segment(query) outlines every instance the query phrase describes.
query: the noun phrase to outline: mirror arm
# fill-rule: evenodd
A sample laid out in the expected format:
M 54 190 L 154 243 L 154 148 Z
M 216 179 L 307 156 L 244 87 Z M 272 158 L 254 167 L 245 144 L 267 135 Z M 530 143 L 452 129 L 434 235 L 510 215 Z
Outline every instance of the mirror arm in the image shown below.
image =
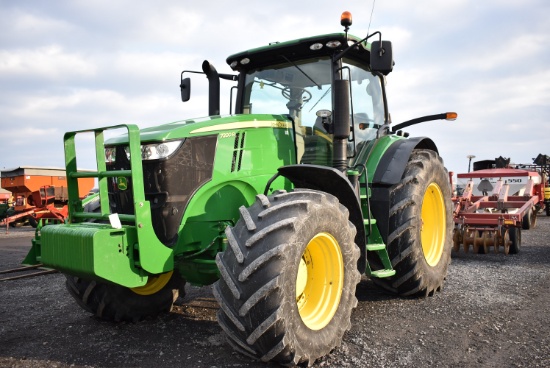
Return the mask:
M 392 132 L 395 132 L 403 128 L 420 123 L 428 121 L 437 120 L 448 120 L 447 113 L 440 113 L 442 114 L 438 114 L 421 117 L 409 120 L 402 123 L 396 125 L 392 127 Z
M 221 79 L 233 81 L 237 81 L 238 79 L 238 75 L 228 74 L 219 73 L 219 76 Z
M 351 45 L 335 56 L 333 56 L 333 61 L 339 60 L 341 58 L 351 49 L 361 43 L 366 41 L 370 38 L 377 34 L 379 35 L 379 39 L 381 42 L 381 32 L 377 31 L 369 35 L 363 39 L 355 42 Z

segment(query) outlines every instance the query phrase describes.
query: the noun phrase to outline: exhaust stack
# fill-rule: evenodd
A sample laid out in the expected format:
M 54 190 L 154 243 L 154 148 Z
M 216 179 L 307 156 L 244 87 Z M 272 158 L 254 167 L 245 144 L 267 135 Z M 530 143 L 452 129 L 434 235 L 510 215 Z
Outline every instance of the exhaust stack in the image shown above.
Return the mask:
M 344 79 L 339 79 L 334 81 L 334 129 L 333 152 L 333 167 L 342 172 L 347 169 L 347 144 L 350 133 L 350 107 L 349 103 L 350 99 L 349 88 L 349 81 Z

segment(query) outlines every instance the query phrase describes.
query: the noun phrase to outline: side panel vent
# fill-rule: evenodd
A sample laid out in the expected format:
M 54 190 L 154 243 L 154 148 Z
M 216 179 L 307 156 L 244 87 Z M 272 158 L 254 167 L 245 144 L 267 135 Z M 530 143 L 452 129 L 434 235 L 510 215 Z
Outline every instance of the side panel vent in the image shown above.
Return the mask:
M 231 168 L 231 172 L 240 171 L 241 167 L 243 153 L 246 133 L 242 132 L 243 133 L 236 133 L 235 137 L 233 154 Z

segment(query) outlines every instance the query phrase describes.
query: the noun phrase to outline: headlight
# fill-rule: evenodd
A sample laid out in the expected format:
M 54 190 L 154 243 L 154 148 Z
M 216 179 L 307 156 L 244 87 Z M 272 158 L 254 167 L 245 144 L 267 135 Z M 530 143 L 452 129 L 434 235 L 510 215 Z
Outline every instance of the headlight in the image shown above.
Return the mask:
M 107 163 L 111 163 L 115 162 L 116 158 L 116 147 L 106 147 L 105 150 L 105 162 Z
M 181 145 L 184 141 L 171 141 L 169 142 L 165 142 L 145 145 L 141 146 L 141 156 L 142 160 L 153 160 L 166 158 L 173 154 Z
M 141 156 L 142 160 L 153 160 L 166 158 L 173 154 L 182 144 L 184 140 L 180 140 L 174 141 L 165 142 L 143 145 L 141 147 Z M 105 159 L 106 163 L 112 163 L 116 161 L 116 147 L 105 147 Z M 130 150 L 128 146 L 124 146 L 124 151 L 128 160 L 130 159 Z
M 341 42 L 337 40 L 332 40 L 334 41 L 328 41 L 326 44 L 326 46 L 333 49 L 341 46 Z

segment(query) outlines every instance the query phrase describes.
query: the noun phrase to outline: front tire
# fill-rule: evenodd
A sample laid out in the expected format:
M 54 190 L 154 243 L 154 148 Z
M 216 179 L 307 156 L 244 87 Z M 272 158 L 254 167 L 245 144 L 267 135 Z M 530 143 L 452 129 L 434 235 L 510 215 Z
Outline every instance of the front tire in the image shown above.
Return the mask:
M 287 365 L 303 363 L 310 364 L 340 345 L 344 333 L 351 327 L 350 318 L 352 310 L 357 304 L 355 289 L 361 277 L 356 267 L 360 252 L 354 241 L 356 230 L 348 219 L 348 211 L 331 194 L 310 190 L 297 190 L 290 192 L 280 191 L 271 196 L 258 195 L 255 203 L 248 209 L 241 207 L 241 218 L 233 228 L 227 227 L 226 232 L 229 245 L 226 251 L 218 254 L 216 261 L 222 277 L 215 285 L 214 294 L 221 307 L 218 313 L 218 321 L 228 338 L 228 342 L 239 352 L 263 361 L 273 361 Z
M 373 278 L 373 282 L 391 293 L 403 296 L 430 296 L 442 288 L 451 259 L 452 233 L 451 190 L 447 172 L 438 154 L 430 150 L 414 150 L 410 157 L 400 183 L 393 186 L 390 191 L 389 233 L 387 241 L 390 260 L 397 274 L 388 278 Z M 367 256 L 374 270 L 382 268 L 380 261 L 374 252 L 369 252 Z
M 66 275 L 66 286 L 70 294 L 82 308 L 103 320 L 114 322 L 119 322 L 123 321 L 134 322 L 153 317 L 171 311 L 174 302 L 179 296 L 183 297 L 185 282 L 177 272 L 172 272 L 150 277 L 147 284 L 138 288 L 127 288 L 118 285 L 86 280 L 75 276 Z

